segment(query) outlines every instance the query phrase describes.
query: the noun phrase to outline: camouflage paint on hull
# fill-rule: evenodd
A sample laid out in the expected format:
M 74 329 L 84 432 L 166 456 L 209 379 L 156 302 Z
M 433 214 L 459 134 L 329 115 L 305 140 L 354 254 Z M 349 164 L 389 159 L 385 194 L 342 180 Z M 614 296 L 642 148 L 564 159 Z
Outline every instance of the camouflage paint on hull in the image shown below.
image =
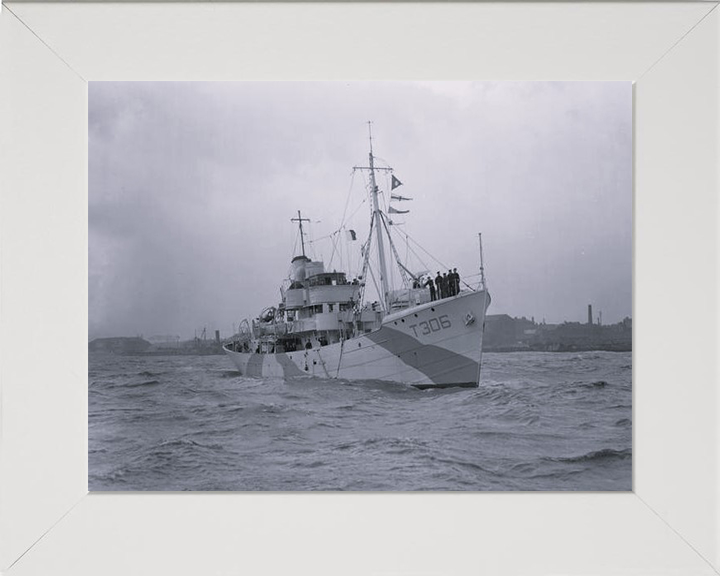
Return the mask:
M 429 303 L 386 316 L 380 329 L 339 343 L 308 350 L 271 354 L 240 353 L 224 348 L 241 374 L 257 377 L 289 377 L 305 375 L 326 378 L 384 380 L 411 384 L 419 388 L 461 386 L 477 386 L 479 382 L 485 314 L 491 297 L 484 291 L 462 293 L 454 297 Z

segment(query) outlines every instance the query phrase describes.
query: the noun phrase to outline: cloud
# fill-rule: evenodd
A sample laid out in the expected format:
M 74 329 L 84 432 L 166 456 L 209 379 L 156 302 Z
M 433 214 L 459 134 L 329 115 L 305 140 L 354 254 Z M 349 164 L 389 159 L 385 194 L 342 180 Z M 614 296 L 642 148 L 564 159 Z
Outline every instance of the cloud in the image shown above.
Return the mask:
M 414 198 L 396 230 L 407 233 L 444 264 L 456 266 L 466 278 L 477 271 L 477 232 L 482 230 L 494 311 L 557 320 L 583 318 L 589 301 L 610 322 L 631 314 L 631 88 L 629 83 L 409 83 L 393 82 L 371 83 L 90 83 L 89 100 L 90 335 L 176 333 L 186 337 L 205 326 L 228 334 L 233 324 L 275 302 L 298 236 L 290 220 L 299 209 L 313 220 L 309 230 L 313 250 L 328 262 L 334 248 L 329 235 L 338 228 L 347 202 L 348 225 L 365 239 L 369 212 L 360 174 L 351 191 L 352 166 L 367 163 L 367 120 L 373 121 L 375 155 L 392 166 L 404 184 L 403 193 Z M 437 268 L 433 262 L 400 233 L 395 237 L 399 253 L 415 261 L 415 267 Z M 335 252 L 332 266 L 347 265 L 348 252 L 359 248 L 359 242 Z

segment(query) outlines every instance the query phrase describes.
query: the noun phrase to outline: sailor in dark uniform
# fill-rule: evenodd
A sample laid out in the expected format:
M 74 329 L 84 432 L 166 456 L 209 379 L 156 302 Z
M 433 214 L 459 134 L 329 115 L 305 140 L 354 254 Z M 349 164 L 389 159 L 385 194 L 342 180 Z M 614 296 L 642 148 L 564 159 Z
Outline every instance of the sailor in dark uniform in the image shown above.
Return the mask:
M 438 270 L 435 280 L 435 284 L 437 292 L 438 299 L 442 299 L 445 297 L 443 287 L 443 278 L 439 271 Z
M 434 283 L 432 278 L 430 276 L 426 282 L 425 282 L 424 286 L 429 288 L 430 291 L 431 301 L 435 301 L 436 299 L 436 291 Z
M 460 276 L 458 272 L 457 273 L 457 268 L 453 268 L 453 274 L 455 286 L 455 293 L 459 295 L 460 289 Z

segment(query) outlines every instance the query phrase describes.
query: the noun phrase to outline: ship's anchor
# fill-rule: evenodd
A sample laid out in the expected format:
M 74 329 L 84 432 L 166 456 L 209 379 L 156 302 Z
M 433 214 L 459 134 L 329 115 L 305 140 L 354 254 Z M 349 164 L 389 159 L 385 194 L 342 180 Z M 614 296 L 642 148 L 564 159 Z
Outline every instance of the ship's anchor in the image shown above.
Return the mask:
M 467 326 L 471 324 L 475 321 L 475 318 L 471 312 L 469 312 L 465 317 L 465 325 Z

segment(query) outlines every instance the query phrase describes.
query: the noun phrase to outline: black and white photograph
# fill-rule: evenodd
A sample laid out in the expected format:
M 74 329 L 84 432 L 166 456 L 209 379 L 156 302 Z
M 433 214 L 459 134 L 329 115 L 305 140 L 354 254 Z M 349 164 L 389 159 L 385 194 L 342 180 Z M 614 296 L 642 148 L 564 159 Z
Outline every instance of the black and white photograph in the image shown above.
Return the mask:
M 329 82 L 88 82 L 89 343 L 88 408 L 89 490 L 94 491 L 631 491 L 632 487 L 632 86 L 630 82 L 511 82 L 469 81 Z

